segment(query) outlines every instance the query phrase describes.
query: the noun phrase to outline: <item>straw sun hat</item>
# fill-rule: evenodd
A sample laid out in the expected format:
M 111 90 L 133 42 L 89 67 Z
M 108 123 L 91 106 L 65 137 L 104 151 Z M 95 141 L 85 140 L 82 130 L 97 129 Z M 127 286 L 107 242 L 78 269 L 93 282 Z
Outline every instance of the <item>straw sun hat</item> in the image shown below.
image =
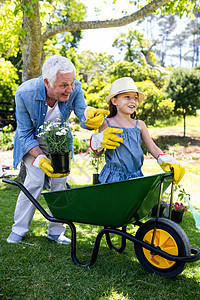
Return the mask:
M 110 89 L 110 95 L 108 95 L 105 99 L 108 105 L 111 99 L 112 98 L 118 94 L 120 94 L 126 92 L 137 92 L 139 97 L 139 102 L 141 102 L 144 98 L 144 94 L 140 93 L 137 88 L 135 84 L 135 83 L 131 77 L 122 77 L 113 82 Z

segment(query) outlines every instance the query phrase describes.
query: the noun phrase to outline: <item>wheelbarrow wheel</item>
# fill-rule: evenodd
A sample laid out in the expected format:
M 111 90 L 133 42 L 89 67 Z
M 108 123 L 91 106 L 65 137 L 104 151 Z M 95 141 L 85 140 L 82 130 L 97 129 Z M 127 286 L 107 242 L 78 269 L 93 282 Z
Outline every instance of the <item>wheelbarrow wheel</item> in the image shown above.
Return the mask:
M 190 243 L 188 238 L 186 234 L 182 228 L 177 224 L 169 219 L 159 218 L 158 221 L 154 239 L 153 245 L 155 245 L 160 249 L 172 255 L 179 256 L 189 256 L 191 253 Z M 168 260 L 142 247 L 135 243 L 134 246 L 136 255 L 140 263 L 148 272 L 172 278 L 176 276 L 182 272 L 186 266 L 186 262 L 179 262 Z M 140 226 L 136 234 L 136 238 L 145 242 L 151 244 L 155 223 L 155 219 L 151 219 Z

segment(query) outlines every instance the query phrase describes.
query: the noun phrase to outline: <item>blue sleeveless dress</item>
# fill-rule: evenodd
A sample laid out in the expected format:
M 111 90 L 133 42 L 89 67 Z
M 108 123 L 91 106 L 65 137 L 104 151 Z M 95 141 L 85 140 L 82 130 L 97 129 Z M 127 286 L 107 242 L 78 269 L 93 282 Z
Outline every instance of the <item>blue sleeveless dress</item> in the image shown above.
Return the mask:
M 137 119 L 135 128 L 127 128 L 112 126 L 114 128 L 122 128 L 124 132 L 120 133 L 116 133 L 117 135 L 122 137 L 125 140 L 120 145 L 120 146 L 115 149 L 107 149 L 105 153 L 105 159 L 106 163 L 101 172 L 99 176 L 99 181 L 102 183 L 118 181 L 144 176 L 141 170 L 143 164 L 144 158 L 143 152 L 141 148 L 141 130 L 137 127 L 138 121 Z M 110 124 L 107 118 L 106 120 L 110 128 Z

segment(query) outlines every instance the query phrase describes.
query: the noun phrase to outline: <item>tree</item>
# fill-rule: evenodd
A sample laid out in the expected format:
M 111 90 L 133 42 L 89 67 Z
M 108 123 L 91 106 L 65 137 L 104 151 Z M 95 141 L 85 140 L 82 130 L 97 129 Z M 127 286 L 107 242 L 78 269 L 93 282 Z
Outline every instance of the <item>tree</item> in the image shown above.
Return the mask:
M 171 39 L 171 43 L 172 42 L 170 46 L 171 50 L 173 48 L 179 48 L 179 52 L 178 56 L 177 54 L 170 55 L 172 56 L 176 56 L 179 57 L 180 68 L 181 66 L 183 57 L 182 48 L 185 46 L 186 40 L 188 36 L 185 32 L 181 32 L 183 33 L 177 34 L 175 35 L 173 39 Z
M 108 69 L 109 76 L 111 80 L 111 82 L 123 76 L 132 77 L 134 81 L 139 82 L 143 81 L 150 80 L 159 88 L 162 88 L 164 83 L 165 78 L 168 74 L 168 71 L 161 67 L 160 66 L 156 67 L 151 67 L 151 66 L 147 64 L 143 65 L 139 65 L 134 62 L 123 61 L 119 61 L 111 65 Z
M 160 57 L 161 65 L 164 66 L 165 64 L 165 57 L 167 53 L 168 44 L 169 38 L 169 36 L 176 27 L 176 20 L 174 15 L 170 15 L 170 16 L 162 16 L 159 22 L 159 26 L 161 27 L 161 32 L 160 36 L 161 40 L 161 49 L 158 53 Z
M 113 56 L 106 53 L 94 53 L 89 50 L 88 51 L 84 51 L 80 54 L 78 56 L 77 61 L 80 74 L 84 76 L 84 78 L 83 78 L 86 83 L 90 85 L 93 80 L 97 77 L 103 81 L 105 80 L 105 74 L 108 67 L 114 63 L 114 61 Z M 94 88 L 100 90 L 101 86 L 100 87 L 99 85 Z
M 41 75 L 41 67 L 44 61 L 45 57 L 44 47 L 50 38 L 60 33 L 65 32 L 88 29 L 106 28 L 124 26 L 147 16 L 164 6 L 167 13 L 172 12 L 179 12 L 181 15 L 184 11 L 188 12 L 196 6 L 196 0 L 186 0 L 188 1 L 180 0 L 175 1 L 163 0 L 147 0 L 148 4 L 139 9 L 130 15 L 126 15 L 118 19 L 114 19 L 101 21 L 82 21 L 80 17 L 84 10 L 84 5 L 78 1 L 72 0 L 67 2 L 67 7 L 65 7 L 65 1 L 58 0 L 52 1 L 47 1 L 39 3 L 39 0 L 14 0 L 15 5 L 16 4 L 14 12 L 15 16 L 19 16 L 21 12 L 23 13 L 22 30 L 20 34 L 24 37 L 20 39 L 20 46 L 22 50 L 23 65 L 22 76 L 22 81 Z M 45 10 L 42 11 L 43 5 L 51 7 L 51 11 L 49 15 L 53 14 L 55 7 L 61 6 L 61 11 L 68 11 L 69 15 L 68 21 L 63 23 L 53 19 L 49 24 L 47 22 L 42 24 L 42 15 L 44 15 Z M 139 1 L 131 2 L 136 5 L 140 4 Z M 6 1 L 1 5 L 4 6 L 11 1 Z
M 137 62 L 137 63 L 145 65 L 146 64 L 155 65 L 156 61 L 157 60 L 155 55 L 152 50 L 153 44 L 152 42 L 146 39 L 145 39 L 143 34 L 136 30 L 131 30 L 131 29 L 126 33 L 121 33 L 119 36 L 118 35 L 114 41 L 112 46 L 117 48 L 122 52 L 125 48 L 126 50 L 124 60 L 131 62 Z
M 185 56 L 186 58 L 187 59 L 192 61 L 192 67 L 197 66 L 199 63 L 200 55 L 199 57 L 200 45 L 200 25 L 199 21 L 200 17 L 200 12 L 194 11 L 195 18 L 188 23 L 186 28 L 186 32 L 190 35 L 192 36 L 192 38 L 190 42 L 190 46 L 192 49 L 188 51 Z M 191 54 L 189 57 L 188 54 L 191 53 Z
M 184 122 L 184 138 L 186 134 L 186 115 L 196 115 L 197 109 L 200 109 L 200 71 L 194 69 L 190 70 L 181 68 L 178 69 L 174 70 L 170 76 L 166 85 L 166 91 L 168 95 L 175 103 L 174 112 L 178 115 L 182 115 Z

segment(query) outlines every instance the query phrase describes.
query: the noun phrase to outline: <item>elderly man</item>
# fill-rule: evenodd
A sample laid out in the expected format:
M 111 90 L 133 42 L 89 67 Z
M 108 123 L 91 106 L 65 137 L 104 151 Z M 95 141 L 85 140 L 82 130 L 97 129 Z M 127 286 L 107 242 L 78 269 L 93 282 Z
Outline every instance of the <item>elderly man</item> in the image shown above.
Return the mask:
M 51 191 L 64 189 L 66 184 L 66 174 L 55 174 L 48 158 L 47 146 L 42 139 L 37 137 L 39 127 L 46 122 L 52 122 L 59 118 L 63 122 L 69 119 L 72 110 L 80 120 L 82 128 L 95 129 L 99 128 L 102 123 L 103 115 L 107 113 L 106 111 L 87 107 L 80 82 L 75 79 L 76 69 L 70 60 L 64 57 L 57 55 L 53 55 L 46 60 L 42 68 L 42 76 L 27 81 L 17 88 L 15 97 L 17 126 L 14 144 L 14 167 L 16 168 L 20 161 L 23 160 L 26 167 L 26 176 L 24 185 L 35 198 L 39 200 L 44 183 L 45 178 L 45 174 L 50 175 L 50 181 Z M 28 231 L 36 208 L 24 194 L 20 192 L 15 209 L 14 220 L 12 231 L 7 240 L 8 243 L 16 243 L 21 242 Z M 48 233 L 47 237 L 51 240 L 64 244 L 69 244 L 70 240 L 64 234 L 65 230 L 65 226 L 59 223 L 49 222 Z

